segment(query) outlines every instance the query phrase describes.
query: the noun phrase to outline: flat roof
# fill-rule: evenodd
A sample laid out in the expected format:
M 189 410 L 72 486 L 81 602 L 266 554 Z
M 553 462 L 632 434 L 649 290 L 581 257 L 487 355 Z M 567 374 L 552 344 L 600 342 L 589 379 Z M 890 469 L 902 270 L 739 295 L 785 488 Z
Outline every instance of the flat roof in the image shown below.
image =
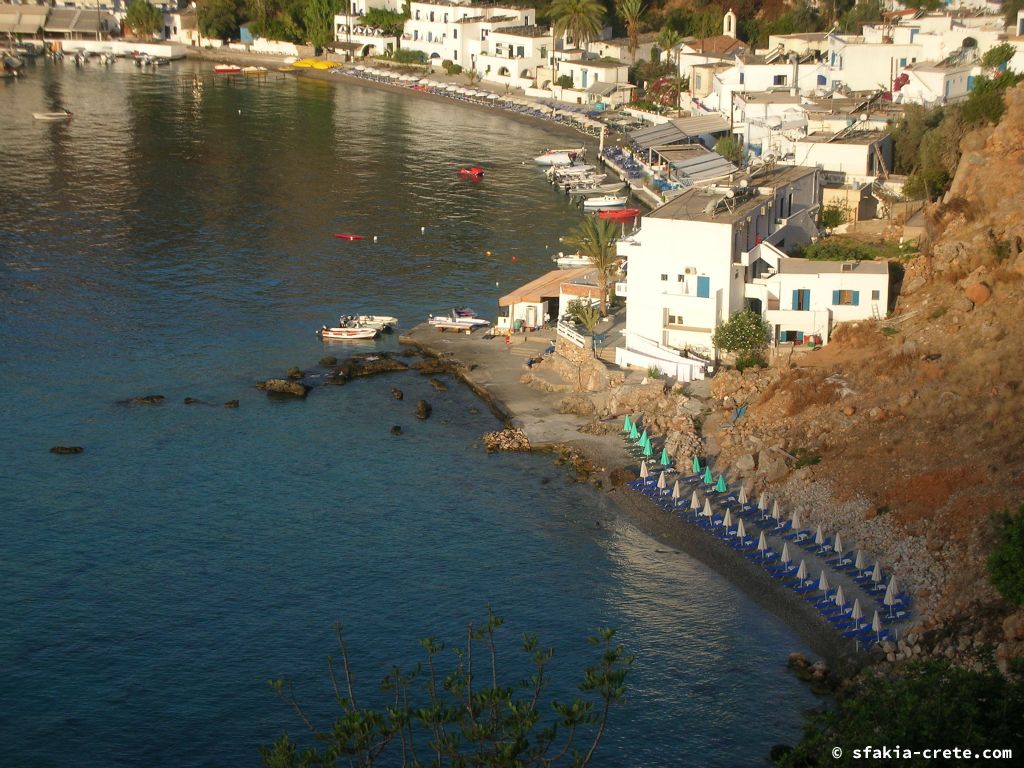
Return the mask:
M 735 93 L 735 98 L 741 100 L 745 103 L 781 103 L 802 104 L 802 96 L 790 94 L 789 89 L 781 90 L 775 91 L 763 91 L 741 92 Z
M 888 261 L 823 261 L 789 257 L 779 260 L 778 273 L 799 274 L 841 273 L 860 274 L 888 274 Z
M 501 297 L 498 302 L 499 306 L 509 306 L 513 304 L 526 302 L 531 303 L 538 303 L 546 299 L 560 295 L 562 284 L 569 283 L 589 285 L 587 278 L 596 277 L 597 270 L 590 266 L 568 269 L 556 269 L 545 274 Z
M 799 139 L 796 143 L 830 143 L 838 145 L 868 145 L 878 141 L 891 134 L 889 131 L 879 130 L 866 130 L 853 132 L 838 139 L 834 139 L 835 134 L 819 133 L 813 133 Z
M 723 223 L 733 223 L 744 217 L 771 197 L 760 192 L 761 188 L 775 188 L 816 173 L 816 168 L 797 166 L 777 166 L 768 172 L 756 168 L 751 184 L 754 193 L 739 199 L 732 210 L 716 208 L 715 204 L 723 199 L 723 191 L 713 188 L 690 188 L 648 214 L 645 218 L 656 218 Z M 750 174 L 738 175 L 729 183 L 735 187 L 744 178 L 748 178 Z
M 501 34 L 510 36 L 530 38 L 545 37 L 550 34 L 550 29 L 533 25 L 504 27 L 496 29 L 491 33 L 494 35 Z

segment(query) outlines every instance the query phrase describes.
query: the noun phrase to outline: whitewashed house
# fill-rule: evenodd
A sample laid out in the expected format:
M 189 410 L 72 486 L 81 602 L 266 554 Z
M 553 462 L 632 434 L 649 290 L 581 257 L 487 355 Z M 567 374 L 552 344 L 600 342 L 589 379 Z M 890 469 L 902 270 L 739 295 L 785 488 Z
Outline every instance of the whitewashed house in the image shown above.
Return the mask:
M 573 102 L 583 104 L 600 102 L 615 105 L 627 102 L 634 86 L 628 82 L 628 64 L 615 59 L 594 59 L 590 58 L 572 59 L 559 58 L 556 62 L 556 81 L 563 76 L 569 77 L 573 84 L 568 87 L 553 85 L 552 90 L 556 98 L 562 101 Z
M 500 298 L 496 325 L 497 329 L 535 329 L 555 322 L 564 315 L 570 301 L 580 299 L 596 304 L 600 301 L 600 292 L 597 281 L 597 270 L 592 267 L 578 267 L 570 269 L 558 269 L 546 273 Z
M 829 69 L 825 63 L 812 60 L 801 63 L 794 54 L 790 62 L 785 56 L 753 56 L 749 54 L 737 57 L 733 67 L 715 74 L 712 92 L 703 100 L 706 105 L 728 115 L 734 104 L 735 96 L 748 92 L 783 92 L 795 95 L 811 96 L 824 93 L 827 86 Z
M 702 363 L 681 356 L 687 350 L 706 356 L 711 353 L 714 328 L 746 305 L 746 284 L 750 278 L 750 252 L 761 243 L 770 242 L 781 249 L 808 243 L 817 232 L 815 221 L 820 196 L 816 169 L 786 166 L 761 167 L 728 185 L 692 188 L 643 217 L 641 230 L 618 244 L 618 254 L 626 259 L 627 280 L 617 286 L 617 294 L 627 296 L 626 344 L 616 353 L 619 365 L 657 366 L 667 374 L 686 380 L 699 374 Z
M 636 51 L 631 56 L 628 37 L 594 41 L 587 44 L 586 51 L 600 58 L 614 58 L 631 64 L 642 60 L 651 61 L 653 48 L 657 47 L 657 33 L 650 32 L 638 34 L 638 43 Z
M 438 0 L 423 2 L 412 0 L 409 4 L 411 16 L 405 25 L 401 43 L 401 48 L 424 51 L 434 64 L 448 60 L 468 70 L 480 71 L 478 59 L 482 54 L 493 54 L 489 39 L 493 31 L 505 27 L 532 26 L 536 20 L 536 10 L 532 8 L 517 8 L 509 6 L 442 2 Z
M 533 87 L 539 70 L 548 64 L 550 44 L 550 29 L 534 25 L 502 27 L 494 29 L 489 36 L 489 44 L 477 57 L 475 68 L 485 81 L 521 88 Z
M 901 68 L 898 82 L 894 86 L 894 102 L 932 106 L 955 103 L 967 99 L 982 68 L 975 64 L 936 64 L 920 62 Z

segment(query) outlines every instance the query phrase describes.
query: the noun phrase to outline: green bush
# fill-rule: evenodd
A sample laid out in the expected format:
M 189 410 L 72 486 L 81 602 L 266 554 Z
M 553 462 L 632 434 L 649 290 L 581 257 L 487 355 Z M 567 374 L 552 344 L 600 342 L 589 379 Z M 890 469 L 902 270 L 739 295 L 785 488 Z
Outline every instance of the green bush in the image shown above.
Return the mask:
M 392 58 L 396 63 L 415 64 L 426 64 L 428 60 L 427 55 L 424 51 L 405 49 L 399 49 L 394 51 Z
M 556 85 L 562 88 L 569 89 L 573 88 L 573 81 L 571 76 L 567 75 L 561 75 L 556 81 Z
M 996 548 L 989 557 L 987 564 L 991 582 L 1005 598 L 1017 604 L 1024 604 L 1024 505 L 1022 505 L 1015 516 L 1002 512 L 992 516 L 997 538 Z
M 767 347 L 770 336 L 770 326 L 762 319 L 761 315 L 749 310 L 744 310 L 734 314 L 724 323 L 716 327 L 712 339 L 713 344 L 716 348 L 730 352 L 746 353 L 759 352 Z
M 832 230 L 846 222 L 848 218 L 848 213 L 846 205 L 838 200 L 828 204 L 821 209 L 820 217 L 820 223 L 822 227 L 828 231 Z
M 463 70 L 462 66 L 454 63 L 450 63 L 448 67 L 446 67 L 446 71 L 448 75 L 453 76 L 461 74 Z
M 735 366 L 737 370 L 742 371 L 750 367 L 767 367 L 767 362 L 760 352 L 748 351 L 740 354 L 736 359 Z
M 861 243 L 849 240 L 829 238 L 805 246 L 800 255 L 809 260 L 835 261 L 872 260 L 875 255 L 871 248 Z

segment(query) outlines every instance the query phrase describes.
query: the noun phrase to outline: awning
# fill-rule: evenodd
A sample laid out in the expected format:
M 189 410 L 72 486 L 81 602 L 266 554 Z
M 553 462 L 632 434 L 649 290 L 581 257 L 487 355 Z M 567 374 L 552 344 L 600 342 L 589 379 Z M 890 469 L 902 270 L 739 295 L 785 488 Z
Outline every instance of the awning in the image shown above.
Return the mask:
M 560 296 L 562 283 L 586 283 L 585 277 L 596 276 L 596 270 L 592 267 L 579 267 L 574 269 L 554 270 L 543 275 L 500 298 L 498 304 L 502 307 L 520 303 L 539 303 L 549 298 Z
M 615 83 L 596 81 L 586 88 L 586 92 L 589 93 L 601 96 L 606 96 L 612 94 L 618 89 L 618 85 Z
M 650 126 L 629 133 L 630 139 L 638 143 L 643 150 L 659 145 L 663 146 L 684 142 L 688 142 L 704 134 L 723 133 L 729 131 L 729 122 L 724 116 L 717 114 L 676 119 L 666 123 Z
M 738 168 L 716 152 L 711 151 L 693 158 L 689 158 L 671 163 L 672 172 L 675 177 L 680 179 L 687 178 L 695 181 L 720 177 L 737 172 Z

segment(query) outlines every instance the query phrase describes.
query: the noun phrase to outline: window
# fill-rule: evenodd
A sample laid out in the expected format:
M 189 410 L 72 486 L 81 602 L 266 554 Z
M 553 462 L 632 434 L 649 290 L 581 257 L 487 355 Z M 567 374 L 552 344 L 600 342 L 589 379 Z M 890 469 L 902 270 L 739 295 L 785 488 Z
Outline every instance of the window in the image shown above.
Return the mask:
M 683 325 L 683 320 L 682 316 L 675 315 L 669 314 L 667 320 L 667 325 Z
M 683 275 L 677 275 L 677 280 L 679 283 L 683 283 L 685 279 L 685 276 Z
M 525 56 L 525 47 L 523 46 L 517 46 L 516 50 L 516 54 L 518 58 L 524 58 Z
M 810 289 L 797 289 L 792 291 L 792 310 L 801 311 L 810 311 Z
M 702 87 L 702 76 L 698 73 L 695 77 L 695 90 L 700 90 Z
M 833 294 L 832 304 L 836 306 L 859 306 L 859 291 L 843 290 L 835 290 Z
M 448 15 L 446 12 L 443 17 L 443 20 L 446 24 L 448 21 Z
M 418 9 L 415 13 L 415 20 L 420 20 L 420 12 Z
M 435 15 L 433 11 L 432 10 L 429 14 L 429 21 L 432 22 L 436 19 L 434 17 Z
M 741 72 L 739 74 L 739 84 L 743 85 L 745 82 L 745 73 Z
M 880 300 L 880 291 L 878 290 L 872 290 L 871 293 L 871 299 L 872 301 L 876 301 Z
M 668 279 L 668 275 L 666 274 L 661 274 L 661 281 L 667 281 Z
M 707 276 L 697 276 L 697 297 L 708 298 L 710 297 L 710 278 Z
M 787 75 L 775 75 L 773 78 L 773 86 L 785 86 L 787 83 Z
M 458 29 L 453 29 L 453 39 L 458 39 Z
M 899 60 L 899 65 L 900 67 L 904 67 L 907 65 L 907 61 L 906 57 L 901 57 Z

